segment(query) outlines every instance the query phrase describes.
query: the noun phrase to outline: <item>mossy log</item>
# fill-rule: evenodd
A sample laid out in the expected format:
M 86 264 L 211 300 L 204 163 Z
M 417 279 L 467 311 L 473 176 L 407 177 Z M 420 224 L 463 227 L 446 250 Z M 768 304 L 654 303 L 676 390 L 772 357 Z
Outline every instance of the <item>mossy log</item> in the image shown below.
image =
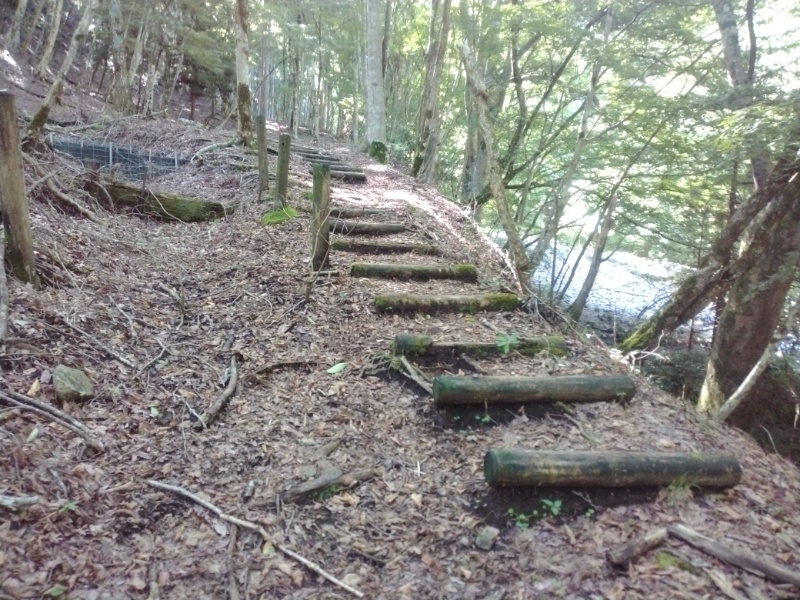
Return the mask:
M 406 232 L 406 226 L 401 223 L 387 223 L 365 222 L 359 222 L 343 220 L 335 220 L 330 222 L 331 233 L 352 234 L 376 235 Z
M 335 166 L 333 166 L 331 172 L 331 178 L 340 181 L 347 183 L 363 183 L 367 181 L 367 177 L 364 172 L 352 171 L 345 171 L 335 170 Z
M 435 341 L 429 336 L 406 333 L 395 335 L 393 347 L 395 353 L 422 356 L 441 356 L 459 353 L 479 357 L 491 356 L 499 354 L 501 350 L 496 341 L 485 342 L 465 341 Z M 540 337 L 521 338 L 512 345 L 513 350 L 527 356 L 533 356 L 543 352 L 553 356 L 566 356 L 568 352 L 565 340 L 562 336 L 544 336 Z
M 691 453 L 625 452 L 558 452 L 510 448 L 510 449 L 489 449 L 484 458 L 484 476 L 489 486 L 589 488 L 661 487 L 673 484 L 700 486 L 706 488 L 728 488 L 738 484 L 742 475 L 742 469 L 737 459 L 730 455 Z
M 437 406 L 453 405 L 546 402 L 577 402 L 628 401 L 635 394 L 635 384 L 629 376 L 601 375 L 599 376 L 563 376 L 541 377 L 492 376 L 480 377 L 454 376 L 443 376 L 435 378 L 433 386 L 433 396 Z
M 363 169 L 360 167 L 349 165 L 342 163 L 313 158 L 307 158 L 308 162 L 310 162 L 312 166 L 315 164 L 329 164 L 332 170 L 340 171 L 345 172 L 363 172 Z
M 226 207 L 217 202 L 212 202 L 190 197 L 161 192 L 154 192 L 141 186 L 118 181 L 111 181 L 103 180 L 102 186 L 105 190 L 99 189 L 98 184 L 94 182 L 89 182 L 88 191 L 102 203 L 107 203 L 106 191 L 113 203 L 137 209 L 140 214 L 159 218 L 167 221 L 190 222 L 205 221 L 223 217 L 234 212 L 234 207 Z
M 334 207 L 330 209 L 330 216 L 334 218 L 341 219 L 355 218 L 364 216 L 385 215 L 390 214 L 390 212 L 384 209 L 370 208 L 354 208 Z
M 427 313 L 439 311 L 448 312 L 473 313 L 481 311 L 511 311 L 519 308 L 520 300 L 515 294 L 455 295 L 422 295 L 399 293 L 379 294 L 375 299 L 375 307 L 380 311 L 409 312 L 413 311 Z
M 467 282 L 477 282 L 477 270 L 475 266 L 470 264 L 402 264 L 357 262 L 350 265 L 350 275 L 356 277 L 410 280 L 446 279 Z
M 437 255 L 441 254 L 439 246 L 431 244 L 395 243 L 386 243 L 364 242 L 342 239 L 336 239 L 331 244 L 331 249 L 340 251 L 357 252 L 368 254 L 391 254 L 412 253 L 424 255 Z

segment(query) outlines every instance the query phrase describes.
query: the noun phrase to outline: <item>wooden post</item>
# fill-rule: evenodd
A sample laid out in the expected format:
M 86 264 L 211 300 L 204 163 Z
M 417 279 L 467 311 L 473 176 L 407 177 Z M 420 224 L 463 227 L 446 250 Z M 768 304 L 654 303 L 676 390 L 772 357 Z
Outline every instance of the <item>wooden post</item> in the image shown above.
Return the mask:
M 256 119 L 258 147 L 258 156 L 259 178 L 260 185 L 259 192 L 269 190 L 269 181 L 268 158 L 266 131 L 266 120 L 264 116 L 258 116 Z
M 14 95 L 3 90 L 0 94 L 0 206 L 4 214 L 4 221 L 7 238 L 7 257 L 16 277 L 23 281 L 30 283 L 37 289 L 40 285 L 36 270 L 31 231 L 28 200 L 26 193 Z
M 742 477 L 742 469 L 737 459 L 731 455 L 692 453 L 629 452 L 598 452 L 540 451 L 517 448 L 495 448 L 487 451 L 484 461 L 484 476 L 489 486 L 546 487 L 588 487 L 609 488 L 632 487 L 656 487 L 667 486 L 674 483 L 712 488 L 725 488 L 737 485 Z
M 313 272 L 321 270 L 328 265 L 330 236 L 329 227 L 330 201 L 330 166 L 323 164 L 314 165 L 313 174 L 313 203 L 312 226 L 312 245 L 311 266 Z
M 280 134 L 279 141 L 276 181 L 276 193 L 275 197 L 276 203 L 280 203 L 281 206 L 286 207 L 287 203 L 288 174 L 291 146 L 291 135 L 287 134 Z

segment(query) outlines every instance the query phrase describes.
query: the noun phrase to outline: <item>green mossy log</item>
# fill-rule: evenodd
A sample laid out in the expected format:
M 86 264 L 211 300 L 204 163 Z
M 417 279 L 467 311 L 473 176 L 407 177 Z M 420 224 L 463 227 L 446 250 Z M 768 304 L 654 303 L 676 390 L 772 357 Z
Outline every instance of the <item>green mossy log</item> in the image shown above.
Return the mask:
M 341 220 L 334 220 L 330 222 L 330 229 L 332 233 L 349 234 L 376 235 L 406 232 L 406 226 L 401 223 L 387 223 L 365 222 L 360 222 Z
M 675 484 L 708 488 L 724 488 L 736 486 L 742 477 L 742 468 L 735 456 L 697 453 L 619 452 L 556 452 L 512 448 L 487 450 L 484 461 L 484 476 L 489 486 L 590 488 L 661 487 Z
M 350 276 L 357 277 L 410 280 L 419 280 L 442 279 L 456 280 L 466 282 L 477 282 L 477 270 L 474 265 L 466 264 L 402 264 L 357 262 L 350 265 Z
M 406 333 L 395 335 L 393 346 L 395 354 L 404 354 L 422 356 L 435 356 L 450 355 L 458 353 L 480 357 L 491 356 L 500 354 L 501 350 L 496 341 L 484 342 L 458 341 L 434 341 L 428 336 Z M 566 356 L 568 352 L 565 340 L 562 336 L 541 336 L 543 337 L 520 338 L 512 348 L 515 351 L 527 356 L 532 356 L 545 352 L 551 356 Z
M 375 308 L 380 311 L 433 313 L 437 311 L 448 312 L 473 313 L 481 311 L 514 311 L 520 306 L 520 299 L 514 294 L 457 295 L 422 295 L 398 293 L 380 294 L 375 299 Z
M 341 251 L 356 252 L 368 254 L 389 254 L 412 253 L 424 255 L 437 255 L 441 254 L 439 247 L 432 244 L 392 243 L 361 242 L 344 239 L 336 239 L 331 244 L 331 249 Z
M 544 402 L 597 402 L 618 400 L 624 402 L 630 400 L 635 392 L 635 384 L 629 376 L 601 375 L 599 376 L 563 376 L 541 377 L 492 376 L 480 377 L 454 376 L 443 376 L 435 378 L 433 386 L 433 396 L 437 406 L 475 404 L 486 404 Z
M 219 203 L 207 201 L 195 198 L 160 192 L 156 193 L 148 189 L 142 189 L 141 185 L 135 185 L 117 181 L 103 181 L 102 186 L 105 192 L 94 182 L 90 182 L 88 188 L 90 193 L 102 203 L 107 203 L 106 191 L 114 204 L 134 208 L 141 214 L 169 221 L 188 222 L 205 221 L 223 217 L 234 212 L 234 207 L 226 207 Z
M 388 148 L 386 144 L 382 142 L 378 141 L 372 141 L 369 146 L 368 151 L 369 156 L 379 162 L 383 164 L 387 163 L 387 156 Z

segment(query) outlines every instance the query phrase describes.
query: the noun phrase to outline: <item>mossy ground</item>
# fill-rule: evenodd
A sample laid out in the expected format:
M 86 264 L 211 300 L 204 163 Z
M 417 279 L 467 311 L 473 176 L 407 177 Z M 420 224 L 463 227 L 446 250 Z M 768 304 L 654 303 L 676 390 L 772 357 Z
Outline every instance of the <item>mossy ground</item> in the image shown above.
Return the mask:
M 297 210 L 290 206 L 274 210 L 266 213 L 262 216 L 261 221 L 262 226 L 268 226 L 281 224 L 298 216 Z

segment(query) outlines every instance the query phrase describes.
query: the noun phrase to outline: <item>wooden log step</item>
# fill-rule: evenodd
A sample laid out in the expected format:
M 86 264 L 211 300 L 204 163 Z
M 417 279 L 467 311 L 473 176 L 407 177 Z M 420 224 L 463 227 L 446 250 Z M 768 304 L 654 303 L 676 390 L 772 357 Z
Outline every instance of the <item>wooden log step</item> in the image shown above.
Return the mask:
M 387 223 L 365 222 L 359 222 L 343 220 L 332 220 L 329 226 L 331 232 L 343 234 L 353 234 L 376 235 L 406 232 L 406 226 L 401 223 Z
M 412 280 L 446 279 L 467 282 L 477 282 L 477 268 L 470 264 L 401 264 L 356 262 L 350 265 L 350 275 L 356 277 L 379 278 L 389 279 Z
M 649 487 L 663 487 L 674 483 L 711 488 L 724 488 L 736 486 L 742 477 L 742 469 L 737 459 L 730 455 L 691 453 L 625 452 L 568 452 L 540 451 L 516 448 L 502 449 L 495 448 L 487 451 L 484 461 L 484 477 L 490 486 L 590 488 Z
M 310 173 L 313 169 L 313 164 L 328 164 L 331 166 L 332 170 L 346 172 L 363 172 L 363 169 L 360 167 L 349 165 L 342 163 L 331 163 L 321 159 L 311 158 L 307 160 L 312 164 L 312 169 L 308 169 Z
M 630 400 L 635 392 L 635 385 L 631 377 L 614 375 L 600 375 L 598 376 L 563 376 L 541 377 L 492 376 L 479 377 L 457 376 L 441 376 L 434 379 L 433 394 L 436 405 L 440 407 L 450 405 L 546 402 L 595 402 L 619 400 L 624 402 Z
M 513 294 L 453 295 L 422 295 L 398 293 L 376 295 L 375 302 L 376 309 L 380 311 L 387 311 L 404 312 L 413 311 L 429 313 L 437 311 L 450 312 L 473 313 L 481 311 L 507 311 L 516 310 L 520 303 L 519 298 Z
M 332 169 L 330 175 L 332 179 L 349 183 L 363 183 L 367 181 L 367 175 L 363 172 L 340 171 L 338 170 Z
M 336 239 L 331 244 L 331 249 L 340 251 L 357 252 L 368 254 L 389 254 L 412 253 L 424 255 L 438 255 L 441 253 L 438 245 L 428 244 L 400 243 L 385 243 L 363 242 L 344 239 Z
M 393 345 L 394 353 L 421 356 L 439 356 L 460 353 L 480 357 L 493 356 L 501 353 L 501 348 L 496 341 L 484 342 L 458 341 L 434 341 L 429 336 L 406 333 L 402 333 L 395 336 Z M 568 352 L 565 339 L 561 336 L 541 336 L 543 337 L 520 338 L 512 345 L 511 349 L 527 356 L 533 356 L 545 351 L 552 356 L 566 356 Z
M 334 207 L 330 211 L 330 216 L 334 218 L 343 219 L 354 218 L 366 216 L 383 215 L 387 215 L 392 214 L 392 212 L 384 209 L 370 208 L 356 208 Z

